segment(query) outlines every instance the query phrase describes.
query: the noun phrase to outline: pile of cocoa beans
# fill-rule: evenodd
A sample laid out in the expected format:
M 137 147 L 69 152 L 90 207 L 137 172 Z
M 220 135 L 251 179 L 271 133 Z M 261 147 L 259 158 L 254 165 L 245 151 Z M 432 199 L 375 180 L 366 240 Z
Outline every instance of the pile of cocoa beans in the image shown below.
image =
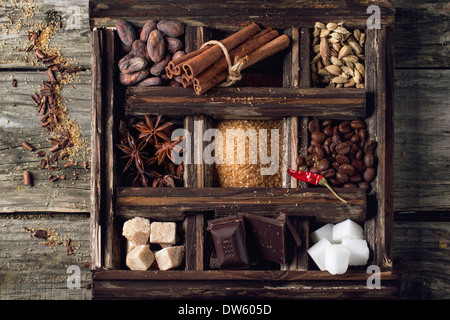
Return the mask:
M 357 187 L 368 190 L 371 182 L 375 179 L 376 173 L 375 169 L 376 164 L 375 152 L 377 144 L 375 141 L 370 139 L 365 122 L 361 120 L 345 121 L 338 122 L 331 120 L 321 120 L 314 119 L 309 122 L 308 127 L 310 135 L 310 143 L 307 152 L 308 154 L 305 159 L 299 157 L 297 160 L 297 165 L 309 167 L 309 171 L 321 174 L 335 187 L 352 188 Z
M 116 24 L 116 28 L 119 39 L 120 38 L 125 55 L 118 63 L 120 83 L 126 86 L 159 86 L 163 85 L 176 86 L 181 86 L 180 79 L 175 77 L 169 80 L 166 76 L 165 69 L 166 65 L 172 60 L 185 54 L 184 47 L 184 43 L 181 38 L 185 32 L 185 25 L 181 22 L 169 20 L 162 20 L 158 22 L 151 20 L 147 21 L 138 33 L 131 24 L 124 20 L 119 20 Z

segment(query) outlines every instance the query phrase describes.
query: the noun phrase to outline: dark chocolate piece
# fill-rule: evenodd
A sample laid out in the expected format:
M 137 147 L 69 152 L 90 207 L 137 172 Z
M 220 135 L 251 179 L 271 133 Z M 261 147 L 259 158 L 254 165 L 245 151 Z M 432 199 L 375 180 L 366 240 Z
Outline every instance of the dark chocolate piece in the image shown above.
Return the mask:
M 258 260 L 262 259 L 275 262 L 280 264 L 284 264 L 287 262 L 286 253 L 287 249 L 286 238 L 286 223 L 282 220 L 251 214 L 242 214 L 246 221 L 246 226 L 247 242 L 249 250 L 252 253 L 252 257 Z
M 249 266 L 249 261 L 246 243 L 245 227 L 243 217 L 228 217 L 224 218 L 220 218 L 211 220 L 208 221 L 208 229 L 211 233 L 213 239 L 217 260 L 217 264 L 220 269 L 247 269 Z

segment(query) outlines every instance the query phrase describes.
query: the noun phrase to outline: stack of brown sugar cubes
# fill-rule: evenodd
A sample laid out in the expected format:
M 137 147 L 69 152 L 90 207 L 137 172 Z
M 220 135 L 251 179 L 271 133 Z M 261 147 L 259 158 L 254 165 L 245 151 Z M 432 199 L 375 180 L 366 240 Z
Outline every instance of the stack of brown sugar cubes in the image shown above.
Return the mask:
M 148 219 L 139 217 L 134 218 L 126 221 L 123 226 L 122 234 L 128 241 L 127 249 L 126 266 L 132 270 L 148 270 L 152 265 L 152 269 L 166 270 L 176 268 L 180 266 L 184 257 L 184 245 L 175 245 L 177 241 L 176 222 L 152 222 Z M 156 244 L 160 245 L 161 249 L 152 251 L 149 244 Z

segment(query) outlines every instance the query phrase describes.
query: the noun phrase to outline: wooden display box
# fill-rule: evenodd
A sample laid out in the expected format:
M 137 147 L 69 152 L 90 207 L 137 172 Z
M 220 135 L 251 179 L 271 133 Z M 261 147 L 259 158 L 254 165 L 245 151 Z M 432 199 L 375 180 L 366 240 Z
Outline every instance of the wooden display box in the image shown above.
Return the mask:
M 115 2 L 117 1 L 90 1 L 93 52 L 92 79 L 93 98 L 92 109 L 92 177 L 91 248 L 93 275 L 93 299 L 145 299 L 274 298 L 286 299 L 349 298 L 394 298 L 397 294 L 396 276 L 392 263 L 393 187 L 393 4 L 387 1 L 375 2 L 381 9 L 381 29 L 366 29 L 367 2 L 350 8 L 345 1 L 335 0 L 327 2 L 327 8 L 316 7 L 308 2 L 274 1 L 269 2 L 249 1 L 235 5 L 223 2 L 173 1 L 161 4 L 151 1 Z M 167 116 L 183 120 L 185 128 L 193 131 L 194 121 L 200 121 L 202 130 L 206 130 L 214 119 L 278 119 L 283 121 L 283 173 L 288 168 L 296 169 L 295 156 L 305 153 L 309 140 L 307 124 L 310 119 L 365 120 L 371 138 L 377 141 L 377 175 L 369 194 L 360 189 L 337 189 L 338 193 L 351 202 L 349 207 L 342 204 L 325 188 L 309 188 L 284 173 L 281 189 L 247 188 L 214 188 L 208 166 L 200 164 L 185 165 L 184 188 L 131 188 L 120 185 L 117 149 L 119 116 L 140 117 L 147 114 Z M 114 26 L 117 19 L 124 19 L 137 26 L 142 26 L 146 20 L 174 19 L 186 23 L 185 47 L 192 51 L 211 38 L 212 30 L 235 31 L 251 21 L 289 35 L 292 44 L 282 54 L 280 87 L 248 87 L 214 88 L 199 97 L 190 89 L 165 87 L 124 87 L 118 83 L 117 61 L 121 58 L 121 47 Z M 206 227 L 207 219 L 234 214 L 238 212 L 275 216 L 281 212 L 289 214 L 303 241 L 290 265 L 281 265 L 278 270 L 210 270 L 208 266 L 211 243 Z M 343 22 L 345 27 L 365 29 L 366 35 L 365 60 L 365 89 L 312 88 L 310 76 L 310 40 L 315 21 L 328 22 Z M 154 271 L 130 271 L 124 266 L 123 221 L 137 216 L 163 221 L 175 221 L 182 227 L 186 254 L 182 270 Z M 354 268 L 341 275 L 332 275 L 325 271 L 318 271 L 306 252 L 310 245 L 309 234 L 316 225 L 339 222 L 349 218 L 363 225 L 371 253 L 368 265 L 380 266 L 381 288 L 372 290 L 367 287 L 367 279 L 374 274 L 366 272 L 366 267 Z

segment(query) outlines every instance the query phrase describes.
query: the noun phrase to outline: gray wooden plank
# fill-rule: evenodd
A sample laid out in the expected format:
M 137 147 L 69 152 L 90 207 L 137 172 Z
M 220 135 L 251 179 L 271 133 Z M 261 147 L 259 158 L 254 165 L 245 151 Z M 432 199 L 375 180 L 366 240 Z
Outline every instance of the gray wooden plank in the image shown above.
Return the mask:
M 434 221 L 397 221 L 394 225 L 394 269 L 399 272 L 399 291 L 401 299 L 444 300 L 450 299 L 450 256 L 449 252 L 450 236 L 450 222 L 444 221 L 432 222 Z
M 0 300 L 81 300 L 90 299 L 91 295 L 90 288 L 91 279 L 89 249 L 89 219 L 87 215 L 35 214 L 1 214 L 0 222 Z M 47 240 L 34 237 L 34 232 L 39 229 L 46 230 L 49 236 Z M 69 238 L 73 252 L 68 256 L 66 242 Z M 79 270 L 80 279 L 79 286 L 74 277 Z
M 40 159 L 34 155 L 37 150 L 47 150 L 51 145 L 48 141 L 49 135 L 45 129 L 40 127 L 40 116 L 37 112 L 37 107 L 31 99 L 31 93 L 39 91 L 42 80 L 46 80 L 47 76 L 42 72 L 6 72 L 0 72 L 0 160 L 0 192 L 4 195 L 0 200 L 0 212 L 88 212 L 90 207 L 90 188 L 89 183 L 90 171 L 82 168 L 82 162 L 90 160 L 89 142 L 90 130 L 90 72 L 81 72 L 79 82 L 64 86 L 61 95 L 68 110 L 68 117 L 77 123 L 86 142 L 79 155 L 76 159 L 78 165 L 68 168 L 62 168 L 66 161 L 59 161 L 60 171 L 50 171 L 40 169 Z M 34 178 L 34 187 L 23 186 L 23 174 L 24 170 L 29 170 Z M 67 176 L 66 180 L 48 181 L 48 175 L 59 175 L 63 173 Z M 21 146 L 24 140 L 36 147 L 35 151 L 30 151 Z M 17 80 L 17 87 L 13 87 L 11 83 L 11 75 Z M 73 179 L 74 172 L 79 175 L 77 179 Z
M 450 209 L 450 168 L 448 164 L 449 155 L 450 133 L 447 126 L 450 122 L 450 116 L 448 88 L 450 87 L 450 70 L 397 70 L 395 74 L 396 82 L 395 88 L 394 163 L 394 203 L 396 211 L 441 211 Z
M 80 1 L 72 0 L 40 0 L 36 1 L 2 1 L 0 11 L 0 68 L 43 69 L 43 63 L 38 63 L 32 51 L 27 54 L 26 50 L 31 43 L 27 38 L 27 34 L 30 29 L 36 31 L 40 28 L 38 24 L 44 24 L 49 11 L 54 10 L 61 19 L 62 24 L 55 29 L 55 33 L 50 44 L 51 48 L 59 49 L 62 55 L 69 60 L 72 65 L 79 65 L 85 68 L 90 68 L 91 62 L 91 54 L 89 20 L 89 1 L 85 0 Z
M 395 0 L 394 5 L 396 9 L 395 22 L 395 55 L 397 68 L 448 68 L 450 65 L 450 9 L 448 1 L 444 0 L 437 1 L 433 0 Z

